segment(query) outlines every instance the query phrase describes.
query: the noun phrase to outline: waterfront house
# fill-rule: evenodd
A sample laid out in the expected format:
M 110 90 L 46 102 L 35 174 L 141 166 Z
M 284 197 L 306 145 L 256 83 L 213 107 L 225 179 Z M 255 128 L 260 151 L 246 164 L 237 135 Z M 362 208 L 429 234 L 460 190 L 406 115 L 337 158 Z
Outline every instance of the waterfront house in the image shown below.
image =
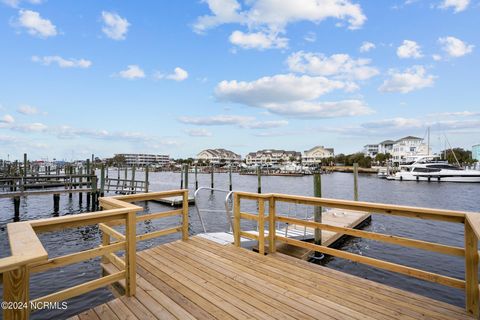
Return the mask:
M 300 152 L 295 151 L 291 151 L 271 149 L 266 149 L 248 153 L 245 159 L 247 165 L 255 165 L 264 164 L 273 165 L 277 165 L 289 162 L 298 163 L 302 157 Z
M 393 158 L 392 158 L 394 163 L 402 164 L 408 162 L 408 159 L 417 156 L 426 155 L 431 154 L 431 149 L 424 143 L 423 139 L 418 137 L 412 136 L 407 136 L 396 141 L 393 145 L 393 150 L 392 154 Z
M 368 144 L 363 147 L 363 152 L 365 156 L 370 156 L 368 157 L 374 158 L 379 152 L 379 144 Z
M 115 154 L 115 156 L 120 156 L 124 157 L 126 166 L 136 166 L 141 167 L 151 165 L 167 166 L 170 162 L 170 158 L 169 155 L 142 154 Z
M 240 163 L 242 159 L 241 160 L 241 156 L 229 150 L 220 148 L 218 149 L 207 149 L 203 150 L 196 155 L 196 160 L 199 161 L 207 162 L 211 164 L 232 163 Z
M 322 160 L 323 159 L 330 158 L 334 157 L 334 149 L 332 148 L 326 148 L 323 146 L 317 146 L 305 151 L 302 157 L 302 164 L 309 166 L 312 165 L 316 165 L 321 164 Z

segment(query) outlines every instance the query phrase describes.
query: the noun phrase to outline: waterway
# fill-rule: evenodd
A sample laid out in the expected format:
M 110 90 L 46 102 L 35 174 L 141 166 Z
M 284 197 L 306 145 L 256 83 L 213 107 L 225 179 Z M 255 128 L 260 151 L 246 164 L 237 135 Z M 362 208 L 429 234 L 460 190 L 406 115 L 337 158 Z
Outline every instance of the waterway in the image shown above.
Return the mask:
M 387 181 L 370 174 L 359 175 L 359 198 L 363 201 L 446 209 L 480 212 L 480 184 L 467 184 Z M 350 238 L 341 245 L 344 250 L 457 278 L 464 279 L 464 262 L 462 258 L 443 255 L 421 250 L 411 249 L 360 238 Z M 463 247 L 463 225 L 375 214 L 365 230 Z M 449 288 L 337 258 L 332 258 L 322 262 L 325 266 L 427 296 L 463 307 L 465 294 L 460 290 Z M 30 295 L 32 299 L 100 277 L 101 271 L 99 258 L 65 267 L 31 275 Z M 102 240 L 96 225 L 41 234 L 39 237 L 51 257 L 72 253 L 98 246 Z M 68 310 L 48 310 L 36 312 L 31 315 L 31 319 L 65 318 L 112 299 L 112 294 L 106 289 L 100 289 L 68 301 Z M 283 177 L 269 176 L 262 178 L 262 192 L 268 192 L 313 196 L 313 176 L 295 177 Z M 353 175 L 348 173 L 322 174 L 322 196 L 328 198 L 353 199 Z M 20 212 L 20 221 L 50 217 L 54 216 L 52 195 L 22 198 Z M 12 199 L 0 199 L 0 257 L 9 256 L 9 249 L 6 225 L 14 220 Z M 150 173 L 150 191 L 176 189 L 180 188 L 180 174 L 169 172 Z M 61 195 L 59 216 L 89 212 L 85 200 L 79 206 L 78 195 L 74 194 L 72 198 Z M 140 223 L 137 227 L 138 234 L 175 226 L 179 220 L 178 216 Z M 201 208 L 224 209 L 224 193 L 201 192 L 198 204 Z M 228 227 L 225 214 L 218 212 L 204 213 L 208 232 L 225 231 Z M 257 177 L 233 174 L 233 190 L 257 192 Z M 283 204 L 278 211 L 302 218 L 310 214 L 311 208 L 292 204 Z M 179 239 L 178 234 L 138 243 L 138 250 Z M 190 232 L 194 234 L 203 232 L 195 210 L 191 206 L 190 211 L 191 223 Z M 228 174 L 219 174 L 214 175 L 215 188 L 228 189 Z M 145 213 L 169 210 L 167 206 L 151 202 L 146 206 Z M 209 174 L 198 174 L 199 185 L 209 187 L 211 182 Z M 194 175 L 190 173 L 189 186 L 192 195 L 194 190 Z M 143 172 L 136 172 L 137 179 L 142 179 Z M 111 171 L 110 176 L 116 176 L 116 171 Z

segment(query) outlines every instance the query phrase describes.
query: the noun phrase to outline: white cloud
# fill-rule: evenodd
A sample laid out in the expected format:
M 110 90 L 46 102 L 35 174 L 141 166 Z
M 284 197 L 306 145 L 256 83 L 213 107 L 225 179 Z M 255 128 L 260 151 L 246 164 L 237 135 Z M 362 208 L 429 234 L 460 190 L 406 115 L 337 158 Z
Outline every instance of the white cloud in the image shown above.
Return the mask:
M 288 120 L 278 120 L 260 121 L 253 117 L 248 116 L 228 115 L 213 115 L 215 116 L 197 117 L 180 117 L 178 120 L 183 123 L 192 125 L 213 126 L 233 125 L 237 126 L 241 128 L 252 129 L 268 129 L 282 127 L 288 125 Z
M 12 130 L 24 132 L 45 132 L 48 128 L 45 124 L 41 123 L 28 123 L 26 124 L 21 124 L 11 127 Z
M 304 36 L 304 40 L 308 42 L 312 42 L 312 43 L 316 41 L 316 34 L 313 32 L 309 32 Z
M 186 132 L 189 136 L 196 137 L 211 137 L 213 134 L 209 131 L 203 128 L 199 129 L 187 129 Z
M 470 2 L 470 0 L 443 0 L 439 7 L 443 9 L 453 8 L 454 12 L 457 13 L 465 10 L 468 6 Z
M 332 76 L 339 79 L 358 80 L 366 80 L 380 73 L 376 68 L 370 66 L 370 59 L 353 59 L 347 54 L 334 54 L 328 57 L 320 53 L 312 53 L 300 51 L 290 55 L 287 59 L 287 63 L 291 71 L 321 76 Z
M 0 123 L 10 124 L 15 122 L 15 120 L 12 115 L 7 114 L 5 115 L 1 118 L 0 119 Z
M 102 18 L 104 25 L 102 29 L 103 33 L 107 35 L 110 38 L 116 40 L 124 40 L 128 31 L 130 24 L 127 19 L 123 18 L 116 13 L 112 12 L 102 11 Z
M 442 46 L 442 50 L 446 52 L 450 57 L 454 57 L 455 58 L 463 56 L 472 52 L 474 47 L 474 45 L 470 45 L 457 38 L 450 36 L 446 36 L 448 37 L 443 37 L 438 39 L 438 41 Z
M 26 29 L 29 34 L 37 37 L 44 38 L 55 36 L 58 34 L 55 26 L 50 20 L 42 18 L 39 13 L 34 11 L 28 10 L 20 10 L 19 13 L 18 19 L 16 22 L 17 25 Z
M 442 59 L 441 55 L 437 54 L 433 54 L 432 57 L 433 60 L 436 61 L 441 61 Z
M 231 43 L 244 49 L 253 49 L 253 48 L 261 50 L 275 48 L 286 48 L 288 44 L 288 39 L 283 37 L 279 37 L 278 34 L 272 33 L 256 32 L 246 33 L 237 30 L 232 33 L 229 38 Z
M 454 117 L 471 117 L 480 116 L 480 112 L 464 111 L 457 111 L 455 112 L 449 112 L 433 113 L 428 115 L 428 116 L 435 117 L 447 117 L 445 118 Z
M 19 4 L 23 1 L 19 0 L 4 0 L 0 1 L 7 5 L 14 8 L 18 8 Z M 27 2 L 31 4 L 40 4 L 44 1 L 42 0 L 28 0 L 24 2 Z
M 363 42 L 359 49 L 359 51 L 363 53 L 364 52 L 369 52 L 371 50 L 376 48 L 376 46 L 375 44 L 371 42 L 366 41 L 364 42 Z
M 89 68 L 92 64 L 92 62 L 88 60 L 84 59 L 65 59 L 59 56 L 43 56 L 45 57 L 32 56 L 32 61 L 35 62 L 40 63 L 47 66 L 56 63 L 59 67 L 64 68 Z
M 425 68 L 422 66 L 415 66 L 405 70 L 404 72 L 400 72 L 393 70 L 389 70 L 390 78 L 384 81 L 382 85 L 379 88 L 380 91 L 385 92 L 395 92 L 406 93 L 428 87 L 432 87 L 434 83 L 436 77 L 432 75 L 428 75 Z
M 309 21 L 317 24 L 328 18 L 336 19 L 347 22 L 349 29 L 359 29 L 364 23 L 366 19 L 359 4 L 354 4 L 349 0 L 290 0 L 276 1 L 268 0 L 244 1 L 243 6 L 236 0 L 205 0 L 212 14 L 199 17 L 194 25 L 194 32 L 203 33 L 207 30 L 223 24 L 232 23 L 248 26 L 249 33 L 236 34 L 236 42 L 243 44 L 243 48 L 263 48 L 269 40 L 265 35 L 271 34 L 275 35 L 273 43 L 270 47 L 283 48 L 288 39 L 284 38 L 277 38 L 278 33 L 285 33 L 288 24 L 303 21 Z M 281 39 L 280 46 L 277 39 Z
M 126 70 L 121 71 L 115 76 L 118 76 L 122 78 L 133 80 L 134 79 L 144 78 L 145 76 L 145 74 L 143 70 L 137 65 L 128 65 Z
M 233 80 L 231 81 L 221 81 L 215 89 L 215 96 L 221 101 L 226 101 L 244 104 L 252 106 L 262 106 L 274 103 L 287 103 L 302 100 L 313 100 L 335 89 L 343 89 L 346 85 L 342 81 L 330 80 L 324 77 L 298 76 L 291 74 L 278 74 L 280 75 L 268 76 L 249 82 Z
M 16 110 L 20 113 L 26 115 L 34 115 L 39 113 L 39 110 L 35 107 L 28 105 L 22 105 Z
M 397 48 L 397 56 L 401 58 L 415 58 L 415 59 L 423 57 L 420 47 L 417 43 L 417 42 L 410 40 L 404 40 L 402 45 Z
M 182 123 L 194 125 L 212 126 L 227 125 L 238 125 L 256 120 L 254 117 L 245 116 L 229 115 L 214 115 L 216 116 L 196 117 L 186 117 L 188 116 L 180 117 L 178 120 Z
M 385 119 L 363 123 L 361 127 L 368 129 L 381 129 L 386 128 L 390 129 L 421 128 L 426 124 L 422 121 L 417 119 L 398 117 L 397 118 Z
M 177 81 L 182 81 L 187 79 L 188 77 L 188 72 L 185 70 L 179 67 L 177 67 L 174 69 L 174 73 L 167 75 L 166 78 L 169 79 Z

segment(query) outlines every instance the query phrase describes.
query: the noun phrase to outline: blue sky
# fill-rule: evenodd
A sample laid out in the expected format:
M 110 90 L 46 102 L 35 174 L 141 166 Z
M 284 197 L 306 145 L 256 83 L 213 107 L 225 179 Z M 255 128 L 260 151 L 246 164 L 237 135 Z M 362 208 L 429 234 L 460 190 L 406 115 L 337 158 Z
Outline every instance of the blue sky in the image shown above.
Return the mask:
M 0 0 L 0 158 L 18 159 L 26 151 L 34 158 L 83 159 L 93 153 L 103 158 L 125 152 L 167 153 L 176 158 L 193 156 L 203 148 L 226 148 L 241 154 L 265 148 L 278 148 L 302 151 L 317 145 L 334 146 L 336 153 L 349 153 L 361 150 L 364 144 L 411 135 L 425 136 L 426 127 L 431 127 L 434 151 L 443 147 L 445 133 L 452 145 L 467 148 L 480 141 L 480 33 L 480 2 L 476 0 L 406 0 L 384 1 L 326 0 L 273 0 L 135 1 Z

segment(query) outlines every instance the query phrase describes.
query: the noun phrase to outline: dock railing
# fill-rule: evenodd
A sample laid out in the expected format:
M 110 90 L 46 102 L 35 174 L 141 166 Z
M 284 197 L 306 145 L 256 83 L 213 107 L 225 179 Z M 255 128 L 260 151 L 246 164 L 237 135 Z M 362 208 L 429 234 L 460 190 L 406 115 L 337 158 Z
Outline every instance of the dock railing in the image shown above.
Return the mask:
M 7 230 L 10 244 L 11 256 L 0 259 L 0 275 L 3 275 L 3 300 L 6 306 L 3 310 L 3 319 L 8 320 L 13 319 L 24 320 L 29 318 L 29 313 L 43 307 L 43 303 L 60 302 L 108 285 L 125 280 L 125 294 L 130 297 L 136 294 L 136 242 L 145 240 L 176 232 L 182 232 L 182 240 L 188 239 L 188 190 L 169 191 L 119 196 L 108 198 L 100 198 L 100 203 L 104 211 L 94 212 L 22 222 L 11 223 L 7 225 Z M 117 267 L 119 271 L 85 283 L 31 300 L 29 293 L 30 274 L 65 266 L 94 258 L 102 256 L 102 262 L 106 263 L 110 262 Z M 102 232 L 102 244 L 98 247 L 58 257 L 51 258 L 37 236 L 40 233 L 79 227 L 97 224 Z M 152 200 L 179 195 L 183 196 L 183 209 L 174 210 L 143 215 L 136 215 L 145 208 L 130 203 L 132 202 Z M 136 224 L 143 221 L 165 217 L 179 214 L 182 218 L 181 226 L 140 235 L 136 235 Z M 125 234 L 113 229 L 114 225 L 125 225 Z M 126 256 L 120 257 L 114 253 L 120 251 L 124 251 Z
M 480 236 L 480 213 L 476 213 L 413 207 L 374 203 L 312 197 L 278 194 L 262 194 L 242 192 L 234 192 L 234 245 L 241 246 L 241 237 L 257 240 L 259 254 L 266 254 L 266 241 L 268 245 L 268 252 L 273 254 L 276 250 L 276 242 L 280 242 L 345 259 L 439 284 L 463 290 L 465 291 L 466 310 L 479 319 L 479 297 L 478 266 L 479 262 L 478 243 Z M 371 213 L 464 224 L 464 247 L 458 247 L 414 239 L 343 227 L 283 216 L 275 210 L 279 202 L 322 207 L 327 207 L 367 212 Z M 438 274 L 412 267 L 377 259 L 332 248 L 286 237 L 276 234 L 275 226 L 278 222 L 287 224 L 294 224 L 311 228 L 335 232 L 340 234 L 364 238 L 396 245 L 435 252 L 447 255 L 465 257 L 465 280 Z M 241 219 L 258 221 L 258 233 L 249 232 L 241 230 Z M 257 202 L 258 212 L 252 213 L 241 211 L 241 200 L 252 200 Z M 268 202 L 268 215 L 266 215 L 265 207 Z

